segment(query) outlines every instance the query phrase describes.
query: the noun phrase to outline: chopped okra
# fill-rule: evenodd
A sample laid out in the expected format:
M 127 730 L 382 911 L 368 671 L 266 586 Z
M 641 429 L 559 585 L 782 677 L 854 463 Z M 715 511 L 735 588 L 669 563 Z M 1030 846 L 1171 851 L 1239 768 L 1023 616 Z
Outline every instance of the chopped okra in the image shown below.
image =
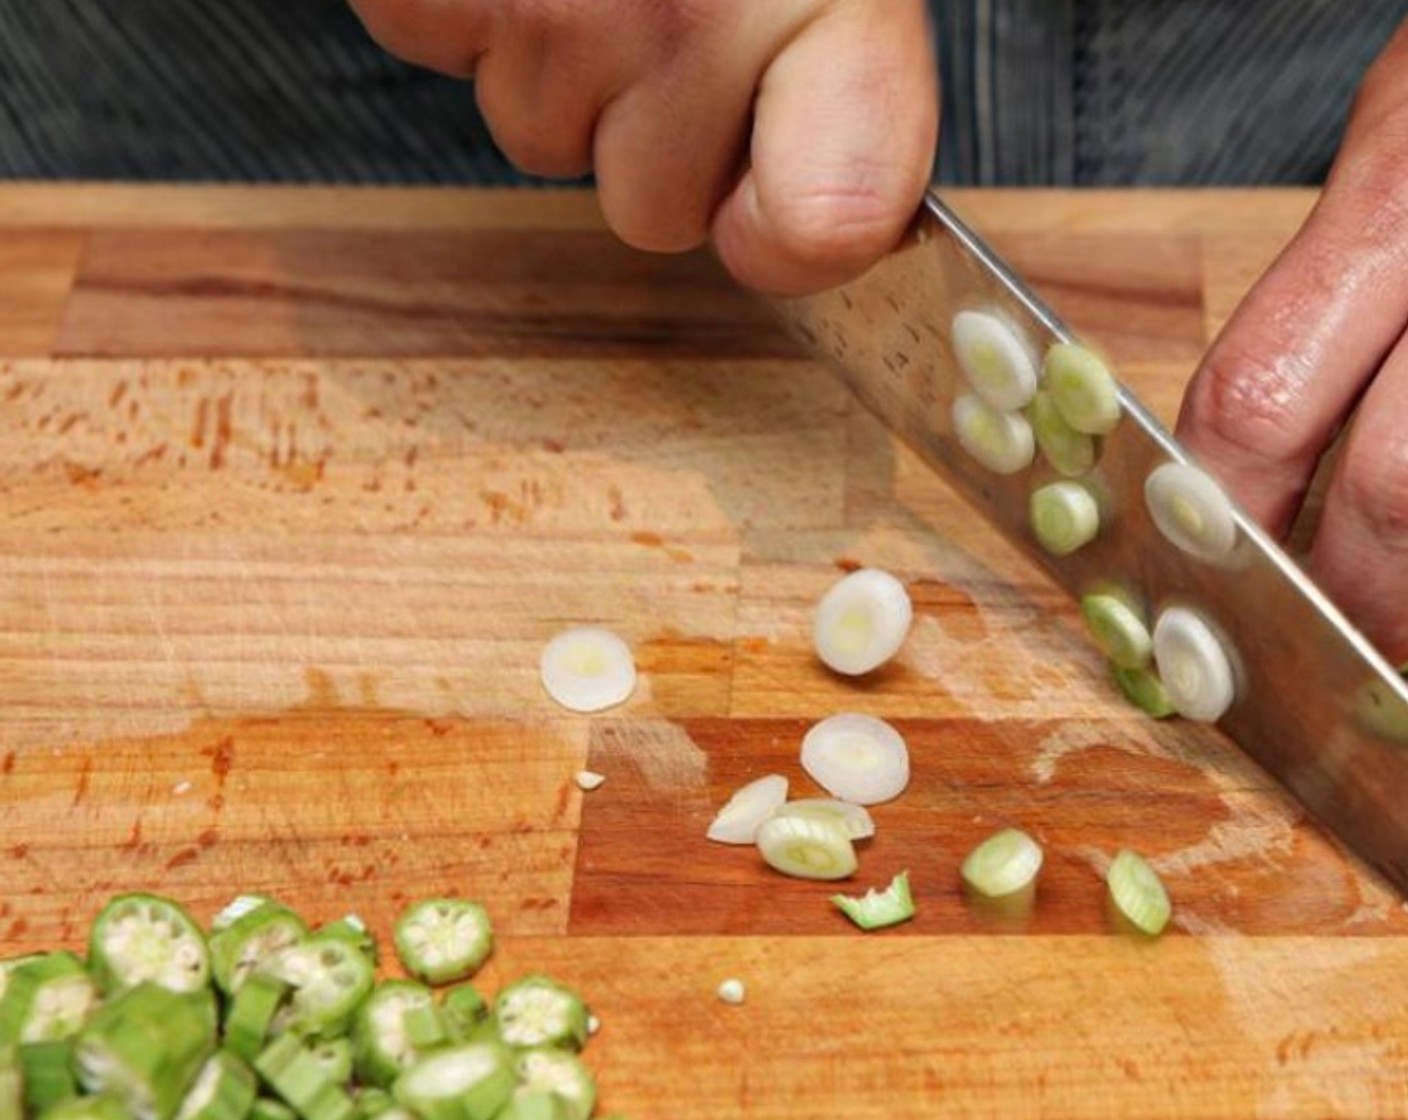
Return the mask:
M 493 1043 L 477 1041 L 432 1052 L 396 1079 L 392 1092 L 397 1101 L 423 1120 L 491 1120 L 510 1099 L 517 1082 L 509 1052 Z
M 588 1009 L 577 993 L 545 976 L 533 975 L 518 980 L 504 988 L 498 995 L 494 1005 L 493 1018 L 499 1037 L 511 1048 L 553 1046 L 577 1050 L 586 1043 Z
M 460 899 L 429 899 L 418 903 L 406 911 L 396 923 L 394 937 L 397 953 L 409 973 L 431 984 L 440 984 L 468 978 L 481 966 L 493 950 L 493 935 L 487 912 L 476 902 Z
M 249 976 L 272 955 L 304 939 L 308 932 L 306 924 L 296 913 L 279 903 L 268 901 L 242 912 L 212 937 L 210 943 L 211 968 L 216 985 L 228 995 L 235 995 Z
M 177 992 L 203 990 L 210 975 L 210 959 L 205 937 L 190 915 L 178 903 L 149 894 L 134 893 L 117 896 L 108 903 L 94 923 L 89 944 L 89 967 L 103 991 L 113 991 L 150 981 Z
M 567 1104 L 567 1120 L 588 1120 L 595 1105 L 596 1095 L 595 1079 L 580 1058 L 569 1052 L 551 1048 L 543 1048 L 526 1051 L 518 1059 L 515 1072 L 521 1084 L 515 1093 L 528 1093 L 539 1092 L 557 1096 Z

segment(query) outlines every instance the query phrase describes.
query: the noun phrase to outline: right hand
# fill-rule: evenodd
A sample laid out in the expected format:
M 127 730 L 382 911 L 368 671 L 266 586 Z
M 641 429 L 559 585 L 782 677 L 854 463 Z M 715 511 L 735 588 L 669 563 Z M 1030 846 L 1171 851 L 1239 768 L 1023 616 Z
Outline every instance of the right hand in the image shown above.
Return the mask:
M 623 241 L 647 250 L 682 251 L 712 240 L 726 267 L 745 285 L 777 294 L 803 294 L 850 280 L 885 254 L 905 231 L 928 184 L 936 147 L 938 104 L 936 67 L 924 0 L 351 0 L 369 30 L 389 50 L 412 62 L 475 81 L 479 105 L 501 151 L 522 170 L 545 177 L 575 177 L 594 171 L 603 215 Z

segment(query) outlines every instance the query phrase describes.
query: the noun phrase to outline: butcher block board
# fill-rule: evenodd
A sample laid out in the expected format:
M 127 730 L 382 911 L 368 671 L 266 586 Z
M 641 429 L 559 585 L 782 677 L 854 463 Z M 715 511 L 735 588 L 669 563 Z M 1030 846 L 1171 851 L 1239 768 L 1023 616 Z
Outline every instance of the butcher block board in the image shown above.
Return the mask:
M 636 1118 L 1389 1116 L 1408 1114 L 1408 913 L 1227 740 L 1210 728 L 1148 721 L 1116 698 L 1068 600 L 887 435 L 704 254 L 662 259 L 626 251 L 604 231 L 589 197 L 572 193 L 6 185 L 0 199 L 0 950 L 77 946 L 105 897 L 131 888 L 168 892 L 206 920 L 237 891 L 272 891 L 321 920 L 357 911 L 383 936 L 406 901 L 444 891 L 483 899 L 501 935 L 486 983 L 543 967 L 581 986 L 604 1026 L 590 1047 L 604 1105 Z M 1309 193 L 951 193 L 950 199 L 1170 423 L 1200 351 L 1312 204 Z M 734 787 L 773 770 L 810 792 L 796 749 L 809 723 L 843 709 L 891 718 L 911 743 L 914 779 L 902 799 L 878 808 L 853 891 L 910 870 L 919 917 L 894 931 L 861 935 L 826 901 L 833 887 L 780 879 L 750 850 L 705 843 L 704 827 Z M 859 685 L 829 676 L 808 649 L 810 608 L 839 574 L 862 564 L 895 571 L 913 594 L 917 621 L 899 661 Z M 536 659 L 553 632 L 590 621 L 629 639 L 642 677 L 628 705 L 593 718 L 560 711 L 539 690 Z M 997 922 L 964 902 L 956 868 L 971 844 L 1005 824 L 1029 829 L 1048 853 L 1035 909 L 1022 921 Z M 1152 944 L 1111 931 L 1101 871 L 1122 845 L 1151 856 L 1176 900 L 1172 932 Z M 714 989 L 728 975 L 747 982 L 747 1003 L 725 1006 Z M 572 780 L 586 766 L 607 778 L 585 795 Z

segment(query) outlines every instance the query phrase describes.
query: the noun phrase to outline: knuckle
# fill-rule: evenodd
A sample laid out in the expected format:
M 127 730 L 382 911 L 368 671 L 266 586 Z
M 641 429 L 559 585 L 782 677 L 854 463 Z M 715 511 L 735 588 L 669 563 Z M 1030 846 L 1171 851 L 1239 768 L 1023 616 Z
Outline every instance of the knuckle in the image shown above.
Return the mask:
M 823 270 L 860 268 L 871 263 L 893 246 L 910 214 L 905 206 L 869 186 L 782 194 L 769 209 L 772 231 L 780 249 L 794 264 Z
M 1408 434 L 1386 443 L 1382 441 L 1351 440 L 1345 452 L 1338 497 L 1360 521 L 1369 527 L 1375 538 L 1398 547 L 1408 548 Z
M 1304 413 L 1302 403 L 1306 378 L 1287 357 L 1272 363 L 1226 346 L 1214 349 L 1201 371 L 1190 399 L 1193 424 L 1204 440 L 1213 440 L 1222 450 L 1274 469 L 1294 465 L 1314 452 L 1313 434 L 1300 420 Z

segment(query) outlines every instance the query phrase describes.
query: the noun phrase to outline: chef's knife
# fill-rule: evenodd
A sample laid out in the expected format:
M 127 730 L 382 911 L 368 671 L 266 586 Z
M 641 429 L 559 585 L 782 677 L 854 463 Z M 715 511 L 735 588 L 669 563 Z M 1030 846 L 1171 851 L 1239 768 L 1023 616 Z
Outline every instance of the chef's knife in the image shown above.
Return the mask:
M 965 309 L 993 314 L 1014 328 L 1039 357 L 1051 343 L 1075 341 L 1069 329 L 931 192 L 904 243 L 859 280 L 814 296 L 776 301 L 784 319 L 813 352 L 834 364 L 861 401 L 1013 542 L 1076 598 L 1114 584 L 1140 600 L 1152 619 L 1171 604 L 1193 609 L 1216 629 L 1228 650 L 1236 682 L 1236 697 L 1219 722 L 1232 739 L 1291 790 L 1324 825 L 1403 892 L 1408 894 L 1408 685 L 1279 546 L 1234 506 L 1238 543 L 1233 564 L 1202 561 L 1166 540 L 1146 507 L 1144 484 L 1151 471 L 1166 462 L 1191 462 L 1190 456 L 1123 385 L 1120 390 L 1123 419 L 1101 442 L 1099 459 L 1087 481 L 1101 497 L 1102 528 L 1093 542 L 1061 558 L 1038 545 L 1028 521 L 1032 488 L 1059 477 L 1039 459 L 1018 474 L 993 474 L 960 445 L 949 413 L 955 396 L 968 390 L 950 338 L 954 315 Z

